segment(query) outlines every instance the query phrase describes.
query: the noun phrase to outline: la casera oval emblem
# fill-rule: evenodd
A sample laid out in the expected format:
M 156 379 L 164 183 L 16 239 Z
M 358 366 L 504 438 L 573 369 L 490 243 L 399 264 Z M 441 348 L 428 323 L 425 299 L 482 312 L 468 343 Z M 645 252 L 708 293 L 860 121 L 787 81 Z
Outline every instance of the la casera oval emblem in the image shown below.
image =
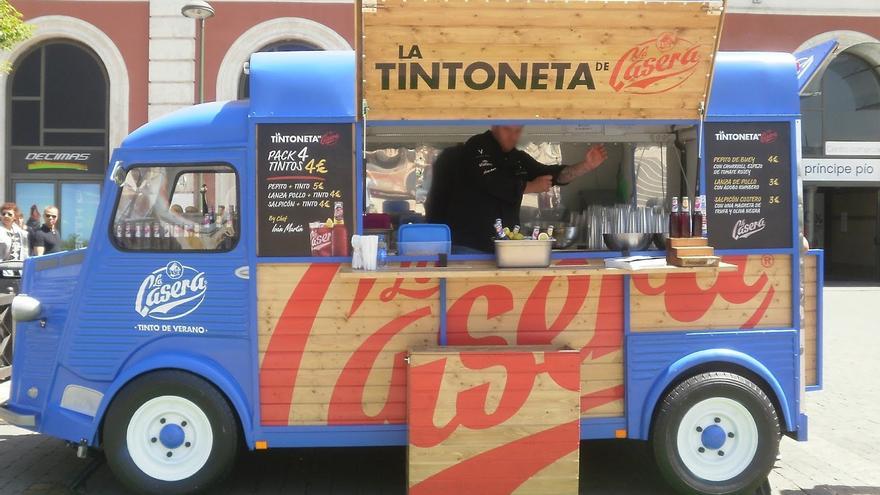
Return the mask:
M 667 32 L 655 38 L 647 40 L 627 50 L 616 62 L 610 76 L 609 82 L 614 91 L 642 94 L 653 94 L 668 91 L 680 85 L 693 75 L 701 60 L 699 46 L 679 37 L 675 33 Z
M 201 305 L 205 298 L 207 290 L 207 281 L 204 273 L 177 261 L 171 261 L 166 266 L 156 269 L 145 277 L 140 286 L 136 297 L 135 310 L 140 316 L 161 320 L 173 320 L 188 315 L 194 311 Z

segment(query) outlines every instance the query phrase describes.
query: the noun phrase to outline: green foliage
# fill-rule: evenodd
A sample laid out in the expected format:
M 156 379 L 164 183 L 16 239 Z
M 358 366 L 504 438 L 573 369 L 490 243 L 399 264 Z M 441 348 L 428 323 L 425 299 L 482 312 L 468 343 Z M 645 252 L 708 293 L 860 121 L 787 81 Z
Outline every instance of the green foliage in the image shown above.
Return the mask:
M 79 235 L 75 234 L 71 234 L 66 238 L 62 240 L 61 245 L 61 250 L 67 251 L 76 249 L 87 246 L 88 240 L 83 240 Z
M 16 44 L 30 37 L 34 26 L 25 23 L 22 19 L 22 14 L 15 9 L 8 0 L 0 0 L 0 50 L 6 51 L 10 49 Z M 0 71 L 8 72 L 11 68 L 8 63 L 0 63 Z

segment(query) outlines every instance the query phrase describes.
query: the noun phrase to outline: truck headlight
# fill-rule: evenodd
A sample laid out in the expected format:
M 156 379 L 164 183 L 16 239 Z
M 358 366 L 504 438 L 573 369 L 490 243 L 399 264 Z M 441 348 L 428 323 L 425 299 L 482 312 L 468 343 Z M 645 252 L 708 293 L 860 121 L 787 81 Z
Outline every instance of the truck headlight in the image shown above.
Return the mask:
M 38 319 L 41 313 L 41 303 L 36 299 L 25 294 L 19 294 L 14 297 L 11 308 L 13 318 L 17 321 L 30 321 Z

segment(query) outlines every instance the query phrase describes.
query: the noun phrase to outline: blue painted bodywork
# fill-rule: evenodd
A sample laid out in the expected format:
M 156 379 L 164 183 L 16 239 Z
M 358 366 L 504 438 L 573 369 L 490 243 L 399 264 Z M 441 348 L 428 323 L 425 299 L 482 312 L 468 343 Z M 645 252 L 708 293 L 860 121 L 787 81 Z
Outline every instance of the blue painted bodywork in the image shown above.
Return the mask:
M 251 101 L 207 103 L 175 112 L 132 132 L 112 158 L 128 168 L 141 164 L 226 163 L 238 172 L 243 237 L 236 247 L 227 253 L 125 253 L 111 245 L 108 234 L 119 188 L 107 177 L 89 250 L 30 259 L 26 264 L 23 290 L 43 302 L 46 327 L 35 321 L 19 323 L 15 346 L 16 364 L 9 409 L 36 416 L 37 431 L 75 442 L 100 443 L 100 424 L 113 396 L 132 379 L 155 369 L 181 369 L 205 378 L 225 394 L 238 415 L 247 445 L 252 449 L 256 440 L 267 440 L 272 447 L 406 444 L 406 425 L 261 427 L 260 423 L 256 325 L 256 264 L 254 171 L 249 164 L 255 163 L 254 132 L 261 122 L 352 122 L 361 145 L 361 124 L 357 122 L 355 52 L 255 53 L 250 61 Z M 799 408 L 798 317 L 790 329 L 751 331 L 630 333 L 629 277 L 624 278 L 625 384 L 626 417 L 584 419 L 581 438 L 613 438 L 625 428 L 629 438 L 646 439 L 656 403 L 668 387 L 700 366 L 721 363 L 743 367 L 762 379 L 780 407 L 785 429 L 803 439 L 807 420 Z M 795 120 L 799 111 L 794 61 L 790 54 L 718 53 L 707 117 L 712 120 Z M 136 291 L 146 275 L 169 262 L 169 257 L 205 272 L 212 293 L 198 310 L 199 323 L 209 330 L 203 335 L 166 335 L 132 330 L 141 321 L 132 309 Z M 58 407 L 65 387 L 74 383 L 104 394 L 94 417 Z M 554 253 L 554 259 L 603 257 L 619 253 Z M 272 258 L 277 263 L 348 261 L 334 258 Z M 768 250 L 766 254 L 790 254 L 794 264 L 800 255 L 795 248 Z M 252 278 L 245 280 L 233 276 L 235 269 L 248 266 Z M 442 346 L 446 340 L 444 310 L 437 339 Z M 445 281 L 441 281 L 441 310 L 446 304 Z M 491 258 L 489 256 L 452 256 L 458 260 Z M 613 124 L 653 124 L 657 121 L 617 122 Z M 391 261 L 413 261 L 418 257 L 392 257 Z M 26 394 L 31 387 L 40 390 L 35 399 Z M 358 156 L 356 173 L 360 176 L 364 166 Z M 360 184 L 356 193 L 359 209 L 363 192 Z

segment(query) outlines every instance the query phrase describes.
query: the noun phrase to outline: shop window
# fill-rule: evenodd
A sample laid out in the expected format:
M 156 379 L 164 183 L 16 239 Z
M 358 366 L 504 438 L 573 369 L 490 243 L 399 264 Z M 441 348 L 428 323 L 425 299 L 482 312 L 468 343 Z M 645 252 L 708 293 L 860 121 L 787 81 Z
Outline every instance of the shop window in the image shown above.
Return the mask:
M 807 94 L 801 100 L 803 119 L 803 151 L 805 156 L 822 156 L 824 152 L 824 142 L 829 141 L 880 141 L 880 77 L 876 68 L 863 58 L 855 54 L 843 52 L 831 62 L 822 77 L 820 92 Z
M 13 62 L 13 71 L 10 77 L 11 89 L 7 95 L 10 111 L 6 154 L 8 189 L 27 217 L 34 208 L 39 215 L 48 204 L 60 207 L 59 227 L 65 250 L 83 246 L 91 236 L 107 161 L 109 89 L 106 72 L 99 58 L 88 48 L 72 41 L 57 39 L 40 44 Z
M 315 46 L 305 42 L 297 40 L 286 40 L 273 43 L 257 51 L 258 52 L 279 52 L 302 51 L 316 51 L 321 49 Z M 243 70 L 239 78 L 238 95 L 239 100 L 249 98 L 249 79 L 248 75 Z
M 229 251 L 236 245 L 239 237 L 238 196 L 238 181 L 234 170 L 227 165 L 136 166 L 130 169 L 121 188 L 111 232 L 114 243 L 121 249 L 143 251 Z

